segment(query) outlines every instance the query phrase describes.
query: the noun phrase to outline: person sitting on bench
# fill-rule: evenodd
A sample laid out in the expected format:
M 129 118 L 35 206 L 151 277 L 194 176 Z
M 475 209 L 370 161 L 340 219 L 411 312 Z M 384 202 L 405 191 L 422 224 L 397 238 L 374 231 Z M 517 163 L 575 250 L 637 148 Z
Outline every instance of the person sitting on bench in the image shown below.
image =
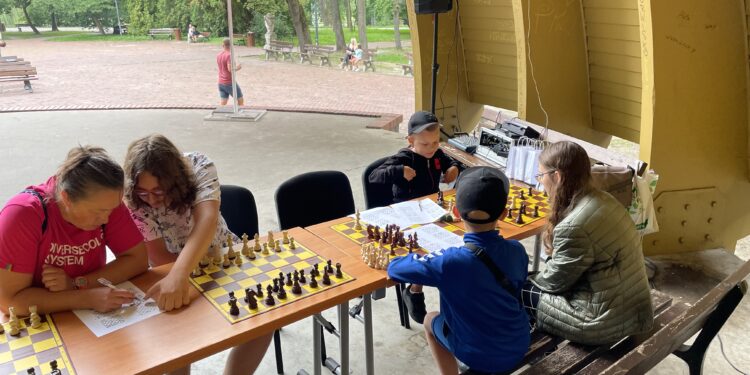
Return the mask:
M 578 144 L 571 142 L 558 142 L 547 147 L 539 157 L 539 173 L 536 178 L 549 194 L 551 206 L 548 225 L 543 235 L 545 250 L 549 256 L 544 270 L 530 278 L 522 289 L 522 300 L 532 322 L 538 329 L 577 343 L 595 345 L 615 342 L 624 337 L 649 330 L 653 323 L 653 311 L 640 238 L 628 213 L 618 201 L 609 194 L 591 186 L 590 160 L 585 150 Z

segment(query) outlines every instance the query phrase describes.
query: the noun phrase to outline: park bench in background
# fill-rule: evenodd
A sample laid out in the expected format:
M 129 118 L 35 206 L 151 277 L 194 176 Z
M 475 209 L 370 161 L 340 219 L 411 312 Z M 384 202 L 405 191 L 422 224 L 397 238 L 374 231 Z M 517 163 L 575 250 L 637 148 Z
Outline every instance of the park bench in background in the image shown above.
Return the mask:
M 293 47 L 293 43 L 275 40 L 271 40 L 269 46 L 265 50 L 266 56 L 266 60 L 268 60 L 270 56 L 273 56 L 275 60 L 278 60 L 280 54 L 282 56 L 282 60 L 285 61 L 287 60 L 292 61 L 292 57 L 291 55 Z
M 4 57 L 0 57 L 0 83 L 6 82 L 23 81 L 25 90 L 33 93 L 33 89 L 30 82 L 32 80 L 38 80 L 36 67 L 31 66 L 30 62 L 15 58 L 15 56 L 8 56 Z
M 316 57 L 320 59 L 320 65 L 322 66 L 326 65 L 331 67 L 330 58 L 330 54 L 336 51 L 336 48 L 333 46 L 321 46 L 319 45 L 305 44 L 301 50 L 300 55 L 300 62 L 302 63 L 306 61 L 312 63 L 312 58 Z
M 172 28 L 156 28 L 154 29 L 150 29 L 148 33 L 148 34 L 153 40 L 158 35 L 167 35 L 170 40 L 174 37 L 174 29 Z
M 403 74 L 404 76 L 408 75 L 412 75 L 413 77 L 413 57 L 412 53 L 407 53 L 405 54 L 408 59 L 409 63 L 407 64 L 403 64 L 401 65 Z

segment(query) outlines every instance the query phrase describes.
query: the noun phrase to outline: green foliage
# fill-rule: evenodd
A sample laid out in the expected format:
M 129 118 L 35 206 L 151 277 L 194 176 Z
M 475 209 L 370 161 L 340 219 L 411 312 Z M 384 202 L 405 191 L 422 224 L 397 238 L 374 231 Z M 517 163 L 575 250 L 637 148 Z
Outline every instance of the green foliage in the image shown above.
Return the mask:
M 377 42 L 393 42 L 394 33 L 392 28 L 367 28 L 367 37 L 368 43 Z M 324 45 L 335 45 L 335 37 L 332 29 L 330 28 L 319 27 L 319 44 Z M 344 37 L 347 42 L 352 38 L 358 38 L 358 30 L 351 31 L 347 28 L 344 28 Z M 410 40 L 410 29 L 401 29 L 400 32 L 402 40 Z M 295 37 L 289 37 L 281 40 L 289 41 L 293 41 L 297 44 Z M 314 44 L 314 27 L 309 30 Z
M 48 39 L 51 41 L 58 42 L 81 41 L 109 41 L 107 42 L 116 41 L 128 42 L 141 41 L 147 41 L 152 39 L 146 35 L 114 35 L 110 34 L 106 35 L 102 35 L 97 33 L 85 33 L 75 32 L 68 34 L 64 34 Z M 44 33 L 45 36 L 49 36 L 50 33 Z
M 58 37 L 79 34 L 82 32 L 78 31 L 59 31 L 57 32 L 44 32 L 40 34 L 37 34 L 29 32 L 6 32 L 2 33 L 3 39 L 8 40 L 28 39 L 39 38 L 46 38 L 51 36 Z

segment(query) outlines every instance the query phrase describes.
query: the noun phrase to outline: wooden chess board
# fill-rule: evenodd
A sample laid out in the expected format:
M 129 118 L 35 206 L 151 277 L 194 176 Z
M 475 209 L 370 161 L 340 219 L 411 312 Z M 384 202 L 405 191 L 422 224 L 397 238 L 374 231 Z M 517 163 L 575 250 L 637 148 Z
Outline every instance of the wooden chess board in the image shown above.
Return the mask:
M 511 210 L 512 218 L 504 217 L 503 222 L 519 227 L 523 227 L 542 219 L 548 216 L 550 212 L 550 205 L 548 197 L 544 196 L 543 192 L 531 188 L 532 193 L 529 197 L 530 188 L 525 188 L 520 186 L 512 185 L 509 192 L 507 207 L 510 209 L 515 197 L 517 205 L 512 212 Z M 526 204 L 526 213 L 523 217 L 523 224 L 516 223 L 518 213 L 518 209 L 524 201 Z M 455 201 L 455 194 L 451 194 L 444 197 L 445 201 Z M 538 207 L 538 217 L 533 216 L 535 207 Z M 524 200 L 519 199 L 522 190 L 524 193 Z
M 373 241 L 367 238 L 367 233 L 366 229 L 367 225 L 364 221 L 361 221 L 362 230 L 358 230 L 354 229 L 355 223 L 354 219 L 342 223 L 334 225 L 330 228 L 359 244 L 362 244 Z M 461 237 L 464 235 L 465 231 L 459 227 L 448 223 L 441 222 L 437 222 L 433 224 L 440 226 L 449 231 Z M 398 256 L 403 256 L 408 254 L 408 246 L 406 247 L 397 246 L 394 250 L 395 255 L 391 255 L 390 259 L 392 259 Z M 417 248 L 413 249 L 413 252 L 424 255 L 430 252 L 421 247 Z M 420 227 L 421 225 L 418 224 L 407 228 L 403 228 L 402 231 Z M 387 243 L 384 247 L 390 251 L 391 249 L 391 245 Z M 382 233 L 383 228 L 381 228 Z
M 40 328 L 32 329 L 29 323 L 29 318 L 20 319 L 21 330 L 19 336 L 15 337 L 9 334 L 10 328 L 9 323 L 4 323 L 5 332 L 0 335 L 0 374 L 27 374 L 27 369 L 34 368 L 36 374 L 49 374 L 51 370 L 50 362 L 56 359 L 58 367 L 62 374 L 75 374 L 74 368 L 58 332 L 50 316 L 44 314 Z
M 319 264 L 319 269 L 322 274 L 327 261 L 299 242 L 295 241 L 295 249 L 289 249 L 289 245 L 281 244 L 282 248 L 280 252 L 269 249 L 269 255 L 262 255 L 262 252 L 255 252 L 256 259 L 252 260 L 243 255 L 243 265 L 237 266 L 233 261 L 228 268 L 224 268 L 220 265 L 212 264 L 203 269 L 204 275 L 189 278 L 191 282 L 217 309 L 229 322 L 235 323 L 291 303 L 314 294 L 324 291 L 353 280 L 355 278 L 342 271 L 342 278 L 337 278 L 334 274 L 330 274 L 331 285 L 324 285 L 321 277 L 315 278 L 318 284 L 316 288 L 309 286 L 310 278 L 309 272 L 315 263 Z M 266 305 L 265 298 L 267 294 L 266 287 L 273 284 L 273 279 L 278 277 L 280 272 L 286 273 L 292 273 L 296 270 L 305 270 L 306 283 L 300 282 L 302 293 L 297 295 L 291 292 L 292 287 L 284 285 L 286 293 L 286 299 L 279 299 L 274 292 L 275 305 Z M 245 288 L 252 288 L 254 291 L 259 283 L 264 293 L 263 297 L 255 297 L 258 303 L 257 309 L 250 309 L 245 300 Z M 228 303 L 230 290 L 234 292 L 239 310 L 239 315 L 235 316 L 229 313 L 230 308 Z M 242 256 L 239 250 L 243 245 L 233 245 L 237 256 Z M 222 253 L 228 252 L 226 247 Z M 252 248 L 252 241 L 248 245 Z M 337 263 L 333 260 L 333 266 Z

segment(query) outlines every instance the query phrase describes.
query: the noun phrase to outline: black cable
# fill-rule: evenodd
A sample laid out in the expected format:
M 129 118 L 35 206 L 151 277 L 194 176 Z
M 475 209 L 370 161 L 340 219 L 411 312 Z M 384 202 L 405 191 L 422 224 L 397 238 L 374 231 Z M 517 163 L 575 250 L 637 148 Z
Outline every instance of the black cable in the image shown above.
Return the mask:
M 723 342 L 719 334 L 717 334 L 717 337 L 719 341 L 720 347 L 721 352 L 724 358 L 731 367 L 739 373 L 744 375 L 748 375 L 748 373 L 746 373 L 737 368 L 729 359 L 725 353 L 723 345 Z

